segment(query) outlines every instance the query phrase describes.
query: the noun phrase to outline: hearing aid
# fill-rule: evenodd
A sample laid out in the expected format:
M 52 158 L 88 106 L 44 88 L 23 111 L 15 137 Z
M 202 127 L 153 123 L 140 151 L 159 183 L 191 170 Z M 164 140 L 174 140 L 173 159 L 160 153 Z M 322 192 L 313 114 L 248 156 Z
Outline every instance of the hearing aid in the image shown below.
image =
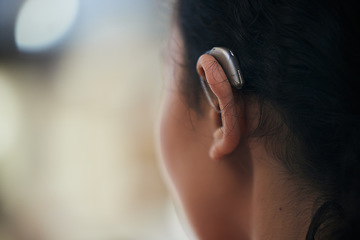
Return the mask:
M 216 59 L 223 69 L 231 85 L 237 89 L 241 89 L 244 85 L 244 81 L 242 77 L 238 61 L 236 57 L 233 52 L 229 49 L 224 47 L 213 47 L 212 49 L 206 52 L 206 54 L 208 54 L 212 56 Z M 209 92 L 206 86 L 205 80 L 200 76 L 201 84 L 202 87 L 208 101 L 210 105 L 217 113 L 221 113 L 221 111 L 217 108 L 213 102 Z
M 224 47 L 213 47 L 212 49 L 206 52 L 206 54 L 208 54 L 214 57 L 219 63 L 223 69 L 226 75 L 229 80 L 231 85 L 237 89 L 241 89 L 244 85 L 244 81 L 242 77 L 238 61 L 236 57 L 233 52 L 229 49 Z

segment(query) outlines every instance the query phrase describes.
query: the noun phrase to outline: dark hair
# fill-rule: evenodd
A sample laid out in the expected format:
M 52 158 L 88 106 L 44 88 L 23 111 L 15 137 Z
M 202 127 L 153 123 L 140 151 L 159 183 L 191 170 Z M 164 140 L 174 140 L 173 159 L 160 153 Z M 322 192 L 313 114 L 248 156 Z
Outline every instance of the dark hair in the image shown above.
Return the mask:
M 254 96 L 261 107 L 259 125 L 252 136 L 271 140 L 269 147 L 274 155 L 289 171 L 321 196 L 314 205 L 315 209 L 306 239 L 360 239 L 360 101 L 358 69 L 360 55 L 359 20 L 360 11 L 356 1 L 334 0 L 296 0 L 282 1 L 260 0 L 178 0 L 176 8 L 176 19 L 184 41 L 186 75 L 182 80 L 189 106 L 199 110 L 203 96 L 195 68 L 197 59 L 201 54 L 215 46 L 229 47 L 237 55 L 246 84 L 239 94 L 245 97 Z

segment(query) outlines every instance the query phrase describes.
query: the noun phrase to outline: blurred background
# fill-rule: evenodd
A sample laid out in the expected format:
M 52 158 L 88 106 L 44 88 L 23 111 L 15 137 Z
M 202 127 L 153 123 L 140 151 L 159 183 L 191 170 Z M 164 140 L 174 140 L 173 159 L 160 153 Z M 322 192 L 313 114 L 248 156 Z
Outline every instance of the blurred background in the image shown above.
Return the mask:
M 126 239 L 183 240 L 187 239 L 179 223 L 170 197 L 161 178 L 156 159 L 154 129 L 157 116 L 162 88 L 162 53 L 166 47 L 166 42 L 171 16 L 171 2 L 163 0 L 0 0 L 0 240 L 107 240 Z

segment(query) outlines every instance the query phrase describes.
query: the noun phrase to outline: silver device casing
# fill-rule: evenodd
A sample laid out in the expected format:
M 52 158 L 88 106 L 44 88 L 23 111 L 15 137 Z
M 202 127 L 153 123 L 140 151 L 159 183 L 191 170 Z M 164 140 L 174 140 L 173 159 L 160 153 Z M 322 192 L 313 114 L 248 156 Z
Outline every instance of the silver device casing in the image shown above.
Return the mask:
M 222 67 L 232 86 L 238 89 L 242 88 L 244 84 L 244 81 L 242 77 L 238 61 L 236 57 L 230 49 L 223 47 L 213 47 L 212 49 L 207 52 L 207 54 L 212 55 L 219 63 Z

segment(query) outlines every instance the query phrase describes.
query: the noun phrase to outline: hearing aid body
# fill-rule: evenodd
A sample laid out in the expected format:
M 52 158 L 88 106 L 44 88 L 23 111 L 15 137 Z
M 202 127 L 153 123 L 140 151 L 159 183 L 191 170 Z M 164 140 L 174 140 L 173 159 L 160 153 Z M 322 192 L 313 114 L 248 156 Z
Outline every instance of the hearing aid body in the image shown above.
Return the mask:
M 241 89 L 244 85 L 244 81 L 241 74 L 239 65 L 238 61 L 236 57 L 231 50 L 224 47 L 214 47 L 205 53 L 211 55 L 221 66 L 226 76 L 229 80 L 230 85 L 237 89 Z M 200 79 L 201 85 L 208 101 L 210 105 L 218 114 L 222 112 L 217 108 L 213 102 L 207 87 L 206 81 L 200 74 Z
M 212 49 L 206 52 L 206 54 L 212 55 L 219 63 L 222 67 L 232 86 L 238 89 L 242 88 L 244 84 L 244 81 L 242 77 L 239 64 L 237 59 L 233 52 L 229 49 L 224 47 L 213 47 Z

